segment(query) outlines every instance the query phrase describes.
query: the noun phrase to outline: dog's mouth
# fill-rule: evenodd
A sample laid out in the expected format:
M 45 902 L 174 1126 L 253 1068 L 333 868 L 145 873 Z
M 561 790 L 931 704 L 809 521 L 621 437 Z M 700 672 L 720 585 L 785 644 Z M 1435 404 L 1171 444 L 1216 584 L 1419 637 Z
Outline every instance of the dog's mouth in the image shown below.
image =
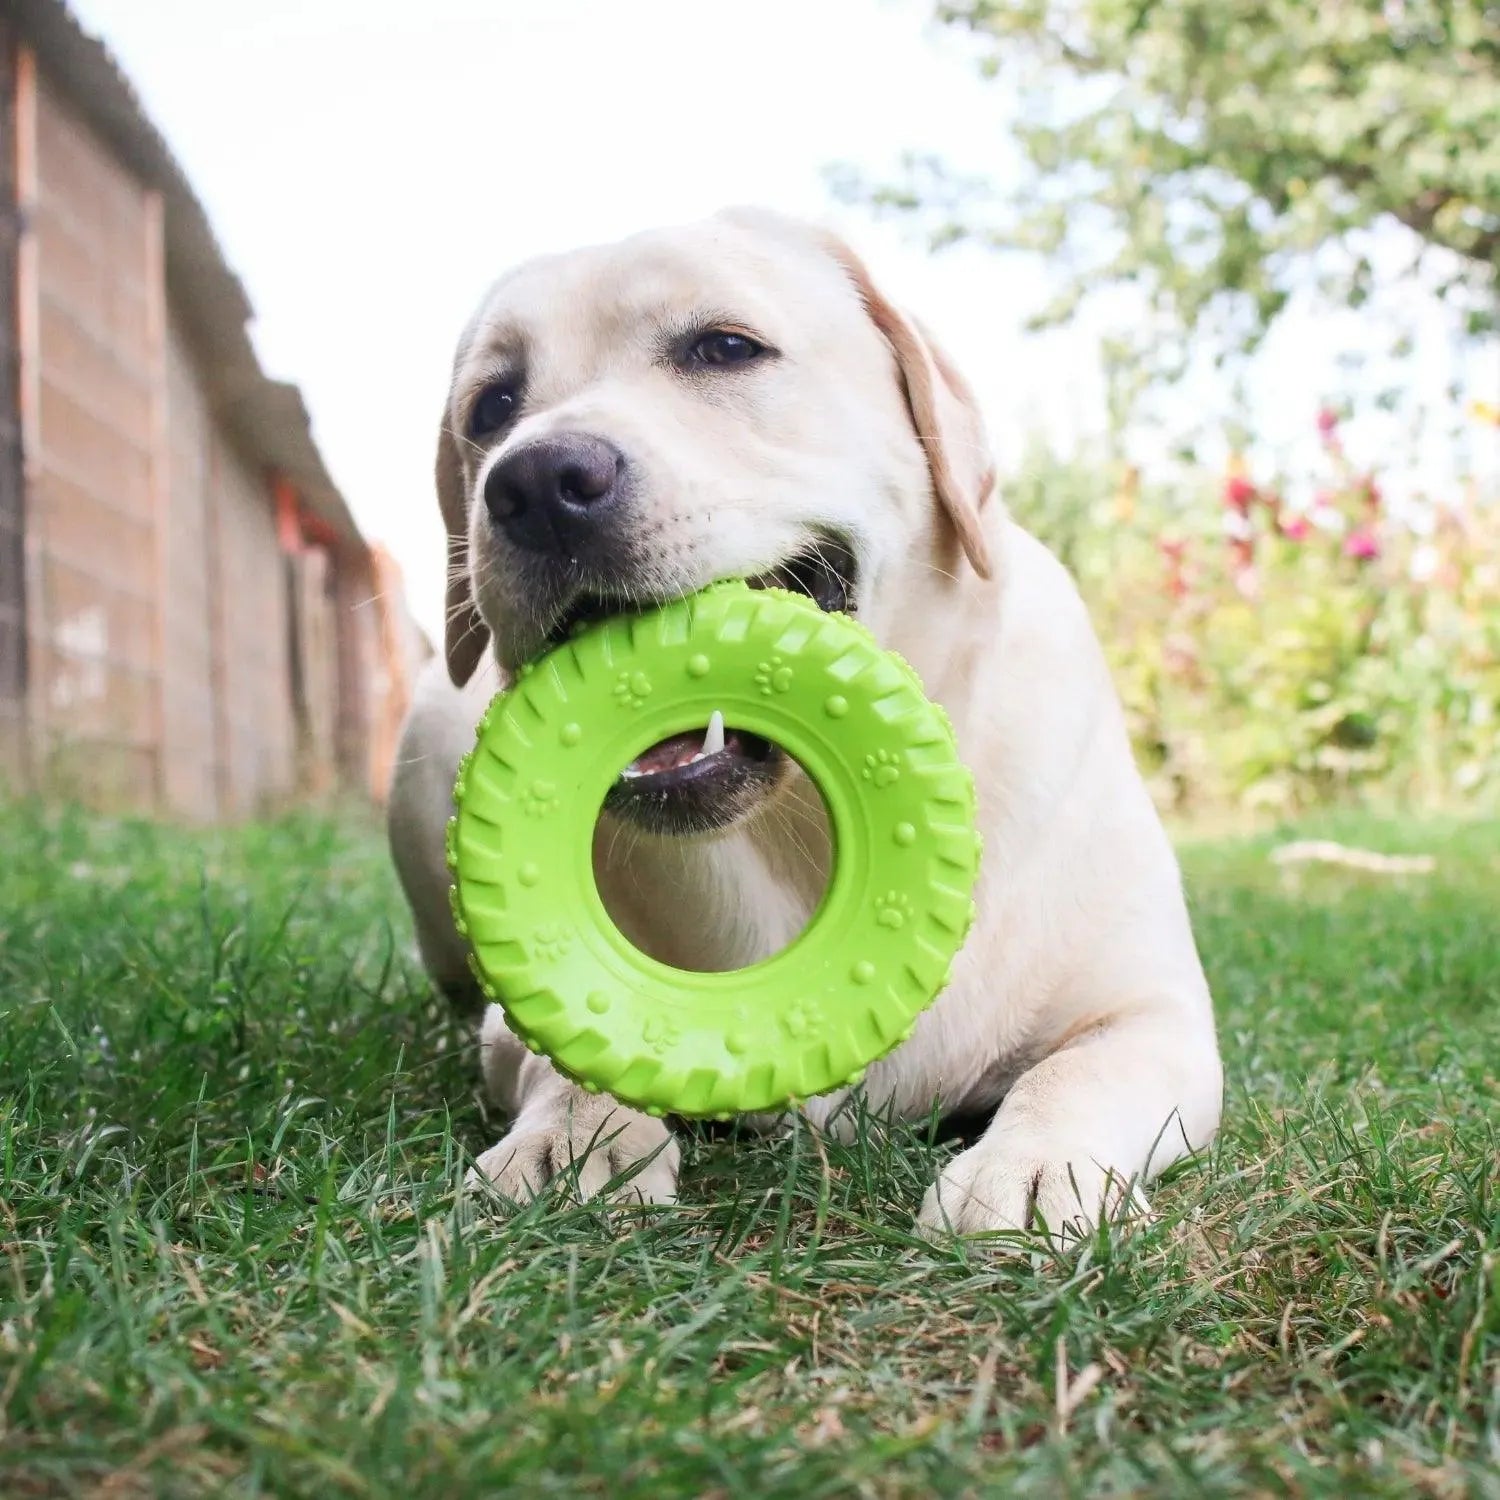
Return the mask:
M 686 836 L 725 829 L 742 820 L 768 797 L 789 769 L 786 753 L 766 738 L 727 723 L 716 711 L 707 724 L 673 735 L 646 748 L 623 769 L 605 797 L 604 810 L 659 835 Z M 826 612 L 851 612 L 857 572 L 851 549 L 829 539 L 748 581 L 751 587 L 780 587 L 806 596 Z M 561 625 L 559 640 L 578 627 L 617 612 L 621 606 L 586 597 L 575 601 Z
M 785 771 L 787 758 L 782 750 L 764 737 L 725 725 L 721 714 L 715 711 L 708 726 L 674 735 L 649 747 L 624 768 L 604 798 L 604 810 L 655 834 L 686 836 L 726 829 L 745 817 L 773 791 Z
M 854 613 L 857 564 L 852 549 L 844 542 L 829 538 L 818 542 L 765 572 L 746 580 L 751 588 L 777 587 L 807 596 L 825 612 Z M 621 594 L 612 597 L 585 589 L 579 591 L 546 632 L 543 650 L 561 645 L 581 628 L 642 606 L 642 601 Z

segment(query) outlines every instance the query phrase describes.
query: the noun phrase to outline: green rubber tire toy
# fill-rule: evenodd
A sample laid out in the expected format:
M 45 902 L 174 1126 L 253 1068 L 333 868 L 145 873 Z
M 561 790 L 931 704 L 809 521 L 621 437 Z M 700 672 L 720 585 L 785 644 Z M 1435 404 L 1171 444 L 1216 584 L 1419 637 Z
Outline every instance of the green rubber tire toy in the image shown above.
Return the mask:
M 980 849 L 972 777 L 959 758 L 947 715 L 927 698 L 914 671 L 846 615 L 824 613 L 800 594 L 723 583 L 654 611 L 599 622 L 529 665 L 489 707 L 458 777 L 448 846 L 456 918 L 484 992 L 503 1007 L 514 1033 L 578 1083 L 653 1113 L 716 1117 L 774 1109 L 859 1081 L 865 1067 L 909 1036 L 920 1012 L 939 994 L 971 924 Z M 762 962 L 730 972 L 684 972 L 648 957 L 618 932 L 595 884 L 591 850 L 600 809 L 620 770 L 653 743 L 705 724 L 717 708 L 732 727 L 770 739 L 798 761 L 822 793 L 832 827 L 833 865 L 827 889 L 808 926 L 786 949 Z

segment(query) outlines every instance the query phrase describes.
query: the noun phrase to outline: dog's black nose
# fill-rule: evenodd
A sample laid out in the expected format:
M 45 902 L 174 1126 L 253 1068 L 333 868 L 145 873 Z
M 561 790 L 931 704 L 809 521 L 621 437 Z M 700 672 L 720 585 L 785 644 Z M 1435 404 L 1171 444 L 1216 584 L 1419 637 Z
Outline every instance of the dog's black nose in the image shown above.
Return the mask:
M 582 434 L 563 434 L 535 441 L 508 455 L 492 469 L 485 482 L 484 499 L 492 518 L 517 545 L 536 552 L 574 554 L 590 539 L 618 496 L 624 461 L 617 448 L 599 438 Z

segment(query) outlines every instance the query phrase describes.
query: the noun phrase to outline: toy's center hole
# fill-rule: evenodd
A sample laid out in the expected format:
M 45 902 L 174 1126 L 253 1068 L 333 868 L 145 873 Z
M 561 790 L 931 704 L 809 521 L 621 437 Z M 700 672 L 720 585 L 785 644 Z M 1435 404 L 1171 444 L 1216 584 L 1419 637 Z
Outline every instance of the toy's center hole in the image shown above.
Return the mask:
M 828 886 L 833 864 L 832 825 L 820 790 L 790 754 L 767 739 L 731 725 L 712 725 L 669 737 L 648 747 L 621 771 L 605 797 L 595 837 L 594 870 L 600 898 L 620 933 L 649 956 L 679 969 L 704 972 L 736 970 L 766 960 L 790 944 L 808 926 Z

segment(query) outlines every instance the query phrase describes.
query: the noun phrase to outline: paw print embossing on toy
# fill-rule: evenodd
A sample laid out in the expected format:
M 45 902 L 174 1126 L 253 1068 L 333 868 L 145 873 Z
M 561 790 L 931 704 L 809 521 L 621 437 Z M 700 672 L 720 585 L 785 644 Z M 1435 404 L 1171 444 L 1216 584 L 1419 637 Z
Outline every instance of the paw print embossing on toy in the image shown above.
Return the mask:
M 532 948 L 535 957 L 543 961 L 553 961 L 566 955 L 573 945 L 574 935 L 566 924 L 557 922 L 543 924 L 532 934 Z
M 522 796 L 522 807 L 527 816 L 534 818 L 540 818 L 548 816 L 556 811 L 559 805 L 559 799 L 556 785 L 550 779 L 538 778 L 527 787 Z
M 895 930 L 903 928 L 912 916 L 913 910 L 910 898 L 900 891 L 891 890 L 878 897 L 875 904 L 876 920 L 880 926 Z
M 621 706 L 631 709 L 638 709 L 644 706 L 652 691 L 653 686 L 650 677 L 644 672 L 638 670 L 620 673 L 614 686 L 614 696 Z
M 658 1055 L 662 1055 L 680 1041 L 681 1033 L 677 1024 L 668 1017 L 657 1015 L 651 1017 L 646 1021 L 642 1031 L 642 1037 L 645 1044 Z
M 900 769 L 899 759 L 895 752 L 885 749 L 881 749 L 865 755 L 861 773 L 863 779 L 870 782 L 877 788 L 887 788 L 899 779 Z
M 794 679 L 793 669 L 786 665 L 780 655 L 774 655 L 758 664 L 754 679 L 756 687 L 762 695 L 782 694 L 790 690 Z
M 795 1003 L 784 1015 L 781 1022 L 784 1031 L 794 1039 L 800 1039 L 819 1029 L 823 1022 L 823 1016 L 820 1008 L 815 1001 L 803 999 Z

